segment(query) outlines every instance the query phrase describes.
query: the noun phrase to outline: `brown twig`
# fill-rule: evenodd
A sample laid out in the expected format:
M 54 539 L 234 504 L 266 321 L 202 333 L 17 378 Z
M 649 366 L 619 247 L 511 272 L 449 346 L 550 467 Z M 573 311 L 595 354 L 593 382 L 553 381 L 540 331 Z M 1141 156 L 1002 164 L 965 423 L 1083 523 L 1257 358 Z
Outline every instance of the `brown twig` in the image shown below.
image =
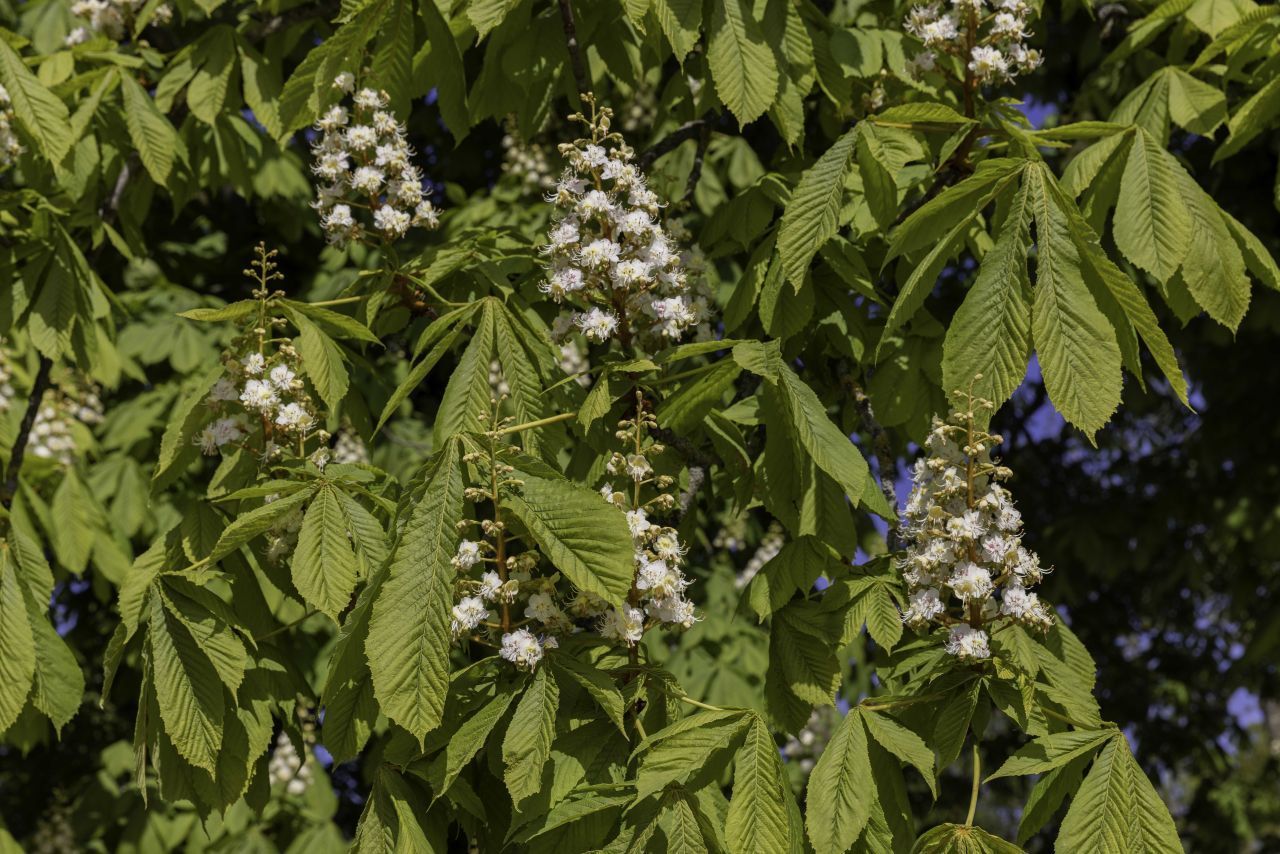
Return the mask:
M 19 476 L 30 434 L 45 392 L 48 388 L 52 363 L 50 359 L 41 354 L 37 371 L 26 410 L 21 421 L 9 463 L 7 475 L 0 498 L 5 508 L 10 508 L 19 484 Z
M 694 163 L 686 185 L 686 189 L 683 204 L 691 203 L 702 173 L 705 158 L 711 135 L 711 127 L 704 124 L 700 129 Z
M 648 169 L 658 158 L 672 151 L 685 141 L 700 137 L 704 129 L 715 130 L 725 124 L 725 115 L 709 116 L 687 122 L 670 133 L 640 154 L 637 160 L 639 166 L 644 169 Z
M 559 0 L 559 9 L 576 88 L 580 99 L 591 91 L 591 85 L 582 56 L 578 40 L 574 16 L 570 0 Z
M 849 374 L 842 373 L 840 380 L 852 398 L 856 410 L 871 439 L 871 445 L 880 469 L 880 489 L 892 511 L 897 509 L 898 504 L 894 480 L 897 470 L 897 462 L 891 451 L 887 434 L 876 418 L 868 395 L 859 383 Z M 892 518 L 887 520 L 889 526 L 888 530 L 887 543 L 891 551 L 901 547 L 900 538 L 896 519 Z

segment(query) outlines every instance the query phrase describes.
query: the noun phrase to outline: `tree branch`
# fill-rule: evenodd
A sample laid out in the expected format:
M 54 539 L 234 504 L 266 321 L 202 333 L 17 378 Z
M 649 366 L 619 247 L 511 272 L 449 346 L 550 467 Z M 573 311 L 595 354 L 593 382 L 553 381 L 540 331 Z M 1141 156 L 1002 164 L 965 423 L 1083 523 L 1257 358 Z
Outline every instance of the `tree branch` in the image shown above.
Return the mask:
M 32 387 L 26 410 L 21 421 L 9 463 L 6 480 L 0 493 L 0 501 L 6 509 L 11 508 L 13 499 L 18 489 L 20 472 L 32 428 L 42 402 L 45 391 L 48 390 L 52 361 L 41 354 L 37 371 Z
M 711 135 L 711 127 L 704 124 L 700 129 L 694 163 L 687 182 L 685 194 L 683 201 L 687 204 L 692 201 L 703 170 L 704 161 Z
M 591 83 L 586 71 L 578 41 L 574 16 L 570 0 L 559 0 L 558 4 L 564 33 L 575 83 L 580 99 L 591 91 Z
M 880 488 L 891 509 L 896 511 L 898 504 L 894 479 L 897 472 L 897 461 L 890 448 L 887 434 L 875 417 L 869 397 L 859 383 L 849 374 L 842 372 L 840 380 L 851 396 L 859 417 L 871 438 L 872 447 L 880 469 Z M 887 540 L 888 547 L 892 551 L 901 547 L 900 538 L 896 519 L 890 519 Z
M 685 123 L 640 154 L 637 160 L 638 165 L 643 169 L 647 169 L 660 157 L 672 151 L 685 141 L 699 137 L 703 132 L 704 127 L 711 131 L 722 128 L 725 124 L 725 114 L 717 116 L 708 116 Z

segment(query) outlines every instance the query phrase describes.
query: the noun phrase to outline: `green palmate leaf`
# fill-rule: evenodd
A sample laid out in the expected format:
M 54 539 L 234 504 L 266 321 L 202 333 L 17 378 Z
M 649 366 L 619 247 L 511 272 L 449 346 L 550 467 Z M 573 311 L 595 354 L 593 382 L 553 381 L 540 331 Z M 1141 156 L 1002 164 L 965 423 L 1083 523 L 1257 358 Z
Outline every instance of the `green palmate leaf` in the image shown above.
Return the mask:
M 176 575 L 161 577 L 161 584 L 156 586 L 167 612 L 182 623 L 205 656 L 215 668 L 222 683 L 234 694 L 242 683 L 248 662 L 248 656 L 243 644 L 231 629 L 231 621 L 236 619 L 226 604 L 210 591 Z
M 355 605 L 338 631 L 329 660 L 329 666 L 321 697 L 325 712 L 323 723 L 324 744 L 337 763 L 357 756 L 372 732 L 378 713 L 373 694 L 371 678 L 364 650 L 368 634 L 371 609 L 386 575 L 384 568 L 374 575 L 362 590 Z
M 1068 222 L 1053 193 L 1053 178 L 1042 166 L 1027 171 L 1027 180 L 1036 225 L 1037 247 L 1037 277 L 1032 317 L 1032 334 L 1049 397 L 1065 418 L 1091 437 L 1106 423 L 1119 404 L 1121 389 L 1121 359 L 1115 334 L 1084 283 L 1079 254 L 1072 237 Z
M 722 402 L 724 395 L 730 391 L 742 368 L 732 360 L 726 359 L 716 363 L 704 373 L 686 384 L 662 401 L 655 412 L 660 424 L 678 434 L 684 435 L 696 428 L 716 406 Z
M 215 667 L 183 624 L 164 607 L 158 598 L 152 598 L 148 636 L 152 676 L 161 719 L 166 733 L 181 756 L 194 765 L 214 774 L 222 744 L 225 707 L 224 686 Z
M 489 366 L 493 358 L 497 311 L 489 301 L 483 305 L 478 325 L 447 385 L 433 428 L 434 440 L 439 443 L 456 433 L 486 429 L 490 416 L 490 403 L 493 393 L 488 381 Z
M 1016 180 L 1022 167 L 1005 166 L 984 170 L 980 167 L 974 175 L 944 192 L 911 215 L 894 233 L 886 262 L 897 255 L 913 251 L 921 240 L 923 228 L 934 227 L 942 230 L 931 235 L 927 245 L 931 247 L 914 267 L 888 314 L 877 352 L 894 332 L 910 319 L 925 301 L 947 261 L 960 249 L 966 235 L 983 209 Z
M 1085 267 L 1090 274 L 1097 277 L 1114 299 L 1145 344 L 1181 401 L 1187 404 L 1187 385 L 1171 344 L 1159 326 L 1155 315 L 1136 284 L 1111 261 L 1102 249 L 1097 236 L 1062 192 L 1056 192 L 1056 197 L 1060 210 L 1065 213 L 1072 235 Z
M 1114 730 L 1076 730 L 1042 736 L 1022 747 L 1016 752 L 995 772 L 988 776 L 987 781 L 1002 777 L 1032 774 L 1041 774 L 1066 764 L 1080 756 L 1090 753 L 1114 736 Z
M 208 124 L 214 124 L 225 103 L 235 70 L 237 53 L 234 32 L 230 26 L 222 25 L 207 31 L 194 45 L 192 61 L 197 68 L 187 89 L 187 103 L 193 115 Z
M 83 673 L 70 646 L 58 633 L 46 618 L 43 604 L 28 595 L 27 606 L 36 656 L 30 695 L 32 705 L 48 717 L 58 732 L 74 716 L 84 697 L 85 681 Z
M 1265 285 L 1275 290 L 1280 290 L 1280 268 L 1268 249 L 1250 230 L 1224 210 L 1221 214 L 1245 259 L 1246 265 L 1255 278 Z
M 430 51 L 428 69 L 439 94 L 441 115 L 454 140 L 459 142 L 466 136 L 470 126 L 470 114 L 467 102 L 467 90 L 463 60 L 452 32 L 434 0 L 419 0 L 419 9 L 426 27 Z
M 1177 171 L 1175 176 L 1183 201 L 1190 216 L 1190 248 L 1180 269 L 1181 279 L 1197 303 L 1215 320 L 1234 331 L 1242 320 L 1250 302 L 1250 285 L 1245 273 L 1244 258 L 1215 201 L 1197 185 L 1192 177 L 1179 167 L 1175 167 Z
M 408 496 L 406 521 L 391 552 L 388 578 L 374 603 L 366 649 L 376 695 L 385 714 L 420 740 L 440 723 L 448 685 L 451 611 L 455 571 L 451 563 L 459 536 L 455 525 L 463 515 L 463 488 L 460 441 L 447 441 L 425 465 L 421 477 Z
M 775 57 L 745 0 L 725 0 L 712 4 L 707 51 L 707 60 L 716 89 L 721 99 L 742 125 L 752 122 L 766 111 L 777 95 L 779 78 Z
M 552 831 L 581 820 L 607 812 L 612 812 L 630 804 L 634 799 L 634 794 L 629 787 L 618 783 L 592 787 L 572 793 L 550 810 L 547 815 L 520 830 L 513 839 L 517 842 L 527 842 Z
M 1047 824 L 1065 800 L 1076 792 L 1082 780 L 1084 771 L 1093 757 L 1086 754 L 1077 757 L 1066 764 L 1042 775 L 1031 790 L 1018 828 L 1017 841 L 1022 845 Z
M 689 52 L 697 42 L 702 22 L 702 11 L 703 3 L 698 0 L 652 0 L 652 9 L 678 61 L 682 63 Z
M 1127 156 L 1115 218 L 1114 233 L 1117 245 L 1132 263 L 1149 272 L 1162 282 L 1167 282 L 1187 255 L 1190 243 L 1192 224 L 1179 189 L 1177 174 L 1180 168 L 1154 138 L 1144 130 L 1139 130 Z
M 852 165 L 852 156 L 859 132 L 855 129 L 845 133 L 803 174 L 784 211 L 778 235 L 777 250 L 781 257 L 786 276 L 796 289 L 800 288 L 814 256 L 825 242 L 835 235 L 846 177 Z
M 494 29 L 501 24 L 506 17 L 518 4 L 520 0 L 475 0 L 467 5 L 467 14 L 468 18 L 476 29 L 478 39 L 482 40 Z
M 912 854 L 1022 854 L 1021 848 L 980 828 L 969 825 L 945 824 L 933 828 L 920 836 L 911 850 Z
M 943 191 L 907 217 L 892 233 L 884 264 L 901 255 L 914 253 L 936 244 L 940 235 L 952 230 L 958 222 L 974 217 L 1003 187 L 1008 180 L 1016 179 L 1026 165 L 1026 161 L 1009 158 L 997 158 L 982 161 L 973 175 Z
M 790 796 L 789 787 L 784 778 L 777 745 L 763 719 L 752 717 L 743 744 L 737 753 L 733 784 L 733 795 L 726 818 L 725 833 L 728 849 L 735 854 L 755 854 L 759 852 L 784 852 L 790 849 L 792 831 L 788 803 Z
M 937 797 L 937 781 L 935 773 L 935 757 L 933 752 L 917 734 L 886 714 L 859 708 L 856 712 L 861 715 L 871 738 L 883 748 L 901 760 L 913 766 L 922 776 L 933 794 Z
M 356 499 L 344 492 L 336 490 L 338 498 L 344 512 L 355 549 L 367 562 L 372 567 L 379 567 L 385 560 L 387 553 L 386 532 L 376 518 Z
M 380 345 L 380 339 L 362 323 L 354 318 L 322 306 L 318 306 L 286 299 L 279 302 L 292 321 L 300 314 L 311 321 L 325 333 L 336 338 L 357 340 Z M 257 304 L 253 301 L 248 301 L 251 307 Z
M 806 825 L 808 836 L 817 854 L 844 854 L 861 835 L 870 818 L 875 794 L 867 737 L 861 714 L 853 711 L 845 717 L 815 765 L 809 780 Z
M 306 602 L 338 622 L 338 616 L 349 604 L 356 581 L 356 558 L 348 537 L 349 520 L 336 487 L 326 483 L 316 491 L 303 519 L 291 565 L 293 582 Z
M 301 508 L 319 486 L 314 485 L 276 499 L 239 516 L 223 531 L 205 562 L 213 563 L 267 531 L 291 513 Z
M 958 390 L 967 390 L 978 374 L 983 378 L 972 385 L 974 393 L 993 401 L 998 409 L 1012 394 L 1025 377 L 1031 346 L 1032 293 L 1026 262 L 1031 246 L 1030 232 L 1031 213 L 1028 188 L 1025 184 L 1015 196 L 994 246 L 983 259 L 974 283 L 947 330 L 943 351 L 943 388 L 950 396 Z
M 1229 137 L 1216 151 L 1212 160 L 1216 163 L 1237 153 L 1273 123 L 1280 110 L 1280 77 L 1273 77 L 1268 83 L 1241 105 L 1228 121 Z
M 535 672 L 519 701 L 507 729 L 502 746 L 502 755 L 505 766 L 504 779 L 514 803 L 518 804 L 542 787 L 542 770 L 549 758 L 555 733 L 555 722 L 559 704 L 559 687 L 549 667 L 540 667 Z
M 316 324 L 299 312 L 293 312 L 291 318 L 299 330 L 298 349 L 301 356 L 303 369 L 329 410 L 337 410 L 349 387 L 349 375 L 345 363 L 345 357 L 340 347 Z
M 7 91 L 13 111 L 22 127 L 47 159 L 56 163 L 61 160 L 73 143 L 68 110 L 64 103 L 45 87 L 26 66 L 22 59 L 5 39 L 0 39 L 0 82 Z
M 634 574 L 634 549 L 625 517 L 617 508 L 606 502 L 594 491 L 567 481 L 549 479 L 521 472 L 517 475 L 524 482 L 519 495 L 510 496 L 504 502 L 505 508 L 525 526 L 553 565 L 580 589 L 600 595 L 611 603 L 620 604 L 630 590 Z
M 35 644 L 23 594 L 9 549 L 0 549 L 0 734 L 8 729 L 19 716 L 30 691 L 37 664 Z
M 700 781 L 717 777 L 729 759 L 729 753 L 754 718 L 749 712 L 727 710 L 715 712 L 699 712 L 653 735 L 637 749 L 643 753 L 638 768 L 636 782 L 636 799 L 640 800 L 674 783 L 686 783 L 696 778 Z
M 1123 735 L 1116 733 L 1099 754 L 1071 804 L 1055 842 L 1055 852 L 1095 851 L 1175 854 L 1183 850 L 1172 818 L 1139 765 L 1134 760 Z
M 551 664 L 561 675 L 566 676 L 583 688 L 596 702 L 620 731 L 625 735 L 625 703 L 621 693 L 608 675 L 599 669 L 570 655 L 556 655 L 551 658 Z
M 856 155 L 867 204 L 878 225 L 887 232 L 897 218 L 898 208 L 897 188 L 893 170 L 884 149 L 884 143 L 874 124 L 870 122 L 863 122 L 858 127 Z
M 130 75 L 121 73 L 120 80 L 126 122 L 131 139 L 147 172 L 156 183 L 163 185 L 168 182 L 176 164 L 185 160 L 186 154 L 185 147 L 175 128 L 156 106 L 153 100 Z
M 441 335 L 427 355 L 413 365 L 402 382 L 397 387 L 385 405 L 375 428 L 379 431 L 386 422 L 396 411 L 413 390 L 423 381 L 443 356 L 450 350 L 461 334 L 462 328 L 454 324 L 457 318 L 449 319 L 447 323 L 445 318 L 440 318 L 435 324 L 442 324 Z
M 516 695 L 511 689 L 503 689 L 476 711 L 466 716 L 440 752 L 433 760 L 428 770 L 427 777 L 437 798 L 449 789 L 465 767 L 485 745 L 490 734 L 510 707 Z

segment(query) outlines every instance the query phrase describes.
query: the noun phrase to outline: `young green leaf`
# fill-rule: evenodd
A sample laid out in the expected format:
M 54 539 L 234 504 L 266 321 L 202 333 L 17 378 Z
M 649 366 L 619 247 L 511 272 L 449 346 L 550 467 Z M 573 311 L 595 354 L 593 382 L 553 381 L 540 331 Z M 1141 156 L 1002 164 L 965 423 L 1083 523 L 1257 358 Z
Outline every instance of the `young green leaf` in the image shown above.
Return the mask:
M 349 604 L 356 582 L 356 558 L 348 537 L 349 521 L 336 487 L 326 482 L 316 491 L 303 519 L 291 565 L 293 581 L 306 602 L 337 622 L 339 615 Z

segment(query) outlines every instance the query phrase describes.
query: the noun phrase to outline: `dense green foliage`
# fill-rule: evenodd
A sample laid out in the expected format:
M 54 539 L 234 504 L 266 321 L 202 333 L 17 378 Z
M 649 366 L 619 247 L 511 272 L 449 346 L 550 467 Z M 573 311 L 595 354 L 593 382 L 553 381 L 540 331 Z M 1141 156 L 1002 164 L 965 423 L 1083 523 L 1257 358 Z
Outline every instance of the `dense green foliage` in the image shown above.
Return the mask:
M 1257 698 L 1274 719 L 1277 547 L 1273 348 L 1279 326 L 1280 7 L 1243 0 L 960 2 L 925 13 L 888 0 L 345 0 L 341 3 L 38 1 L 0 8 L 0 229 L 10 285 L 0 292 L 0 529 L 0 851 L 14 850 L 779 851 L 1181 851 L 1274 845 L 1280 833 L 1274 736 L 1234 705 Z

